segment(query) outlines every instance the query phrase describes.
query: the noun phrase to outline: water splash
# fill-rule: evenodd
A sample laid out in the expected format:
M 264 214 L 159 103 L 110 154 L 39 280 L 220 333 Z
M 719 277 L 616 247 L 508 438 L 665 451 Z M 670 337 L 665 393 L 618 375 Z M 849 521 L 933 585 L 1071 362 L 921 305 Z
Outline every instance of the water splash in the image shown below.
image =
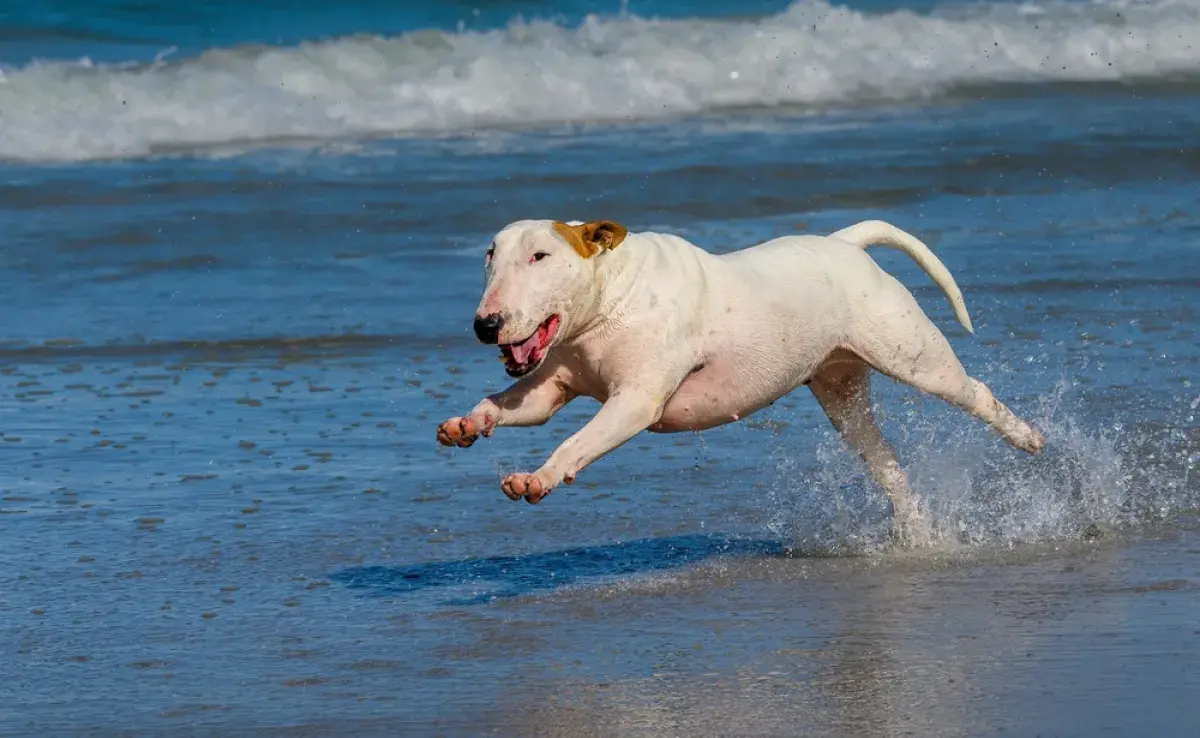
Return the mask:
M 1038 407 L 1029 419 L 1046 434 L 1049 442 L 1041 454 L 1031 457 L 1009 448 L 981 424 L 968 428 L 929 407 L 937 400 L 920 400 L 902 417 L 902 430 L 884 429 L 895 442 L 923 512 L 933 527 L 936 547 L 943 550 L 985 546 L 1006 547 L 1085 538 L 1161 524 L 1200 508 L 1200 493 L 1194 473 L 1200 457 L 1200 429 L 1188 421 L 1188 402 L 1178 401 L 1179 417 L 1155 421 L 1091 421 L 1080 385 L 1064 379 L 1050 392 L 1038 398 Z M 868 480 L 861 463 L 832 431 L 819 444 L 816 469 L 804 470 L 788 459 L 780 463 L 780 484 L 773 494 L 769 529 L 799 551 L 811 555 L 842 555 L 880 552 L 887 547 L 891 510 L 884 494 Z

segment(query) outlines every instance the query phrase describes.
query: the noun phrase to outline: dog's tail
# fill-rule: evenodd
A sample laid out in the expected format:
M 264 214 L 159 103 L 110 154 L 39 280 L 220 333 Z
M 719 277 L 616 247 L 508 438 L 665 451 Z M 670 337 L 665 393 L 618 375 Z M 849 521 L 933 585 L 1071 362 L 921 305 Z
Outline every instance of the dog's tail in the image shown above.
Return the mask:
M 959 322 L 973 335 L 973 327 L 962 294 L 949 271 L 931 250 L 916 237 L 888 223 L 878 220 L 867 220 L 837 231 L 830 236 L 850 243 L 865 249 L 873 245 L 884 245 L 897 248 L 905 253 L 916 262 L 945 293 Z

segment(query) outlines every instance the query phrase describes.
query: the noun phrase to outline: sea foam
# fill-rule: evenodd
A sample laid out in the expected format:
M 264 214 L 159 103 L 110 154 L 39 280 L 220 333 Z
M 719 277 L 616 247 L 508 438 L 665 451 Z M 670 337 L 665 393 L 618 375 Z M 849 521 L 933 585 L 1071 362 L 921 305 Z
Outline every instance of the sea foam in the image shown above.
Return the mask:
M 925 100 L 967 87 L 978 95 L 995 85 L 1200 77 L 1200 1 L 1006 3 L 943 7 L 928 15 L 905 11 L 863 14 L 817 0 L 802 0 L 776 16 L 753 19 L 656 20 L 633 17 L 590 17 L 574 28 L 547 21 L 515 21 L 501 30 L 453 33 L 422 31 L 395 37 L 357 36 L 287 47 L 249 46 L 213 49 L 190 59 L 165 58 L 149 64 L 101 65 L 87 61 L 42 60 L 0 71 L 0 160 L 67 161 L 135 157 L 224 146 L 404 135 L 456 134 L 494 127 L 523 127 L 592 122 L 652 121 L 729 109 L 804 106 L 815 108 Z

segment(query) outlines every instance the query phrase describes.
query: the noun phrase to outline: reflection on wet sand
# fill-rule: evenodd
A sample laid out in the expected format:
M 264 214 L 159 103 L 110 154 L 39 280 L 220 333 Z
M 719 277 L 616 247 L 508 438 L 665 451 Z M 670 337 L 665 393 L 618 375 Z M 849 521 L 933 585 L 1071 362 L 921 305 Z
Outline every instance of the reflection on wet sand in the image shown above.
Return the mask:
M 1102 708 L 1077 716 L 1059 704 L 1081 699 L 1116 704 L 1162 689 L 1179 689 L 1180 682 L 1122 676 L 1085 668 L 1092 659 L 1159 657 L 1144 646 L 1153 624 L 1140 622 L 1135 610 L 1158 592 L 1156 606 L 1173 609 L 1174 637 L 1186 643 L 1191 632 L 1178 619 L 1197 604 L 1179 593 L 1193 580 L 1167 579 L 1164 583 L 1135 585 L 1154 569 L 1175 569 L 1178 542 L 1159 549 L 1083 546 L 1061 558 L 956 562 L 935 556 L 818 562 L 777 557 L 735 563 L 719 577 L 740 580 L 734 589 L 757 591 L 746 598 L 721 586 L 705 592 L 699 580 L 680 585 L 680 601 L 658 601 L 671 609 L 678 641 L 693 636 L 706 640 L 703 650 L 663 653 L 652 674 L 555 681 L 547 690 L 489 715 L 484 722 L 527 735 L 562 736 L 591 735 L 970 735 L 1058 726 L 1067 735 L 1084 727 L 1118 726 L 1130 716 Z M 662 614 L 616 607 L 597 612 L 608 650 L 632 648 Z M 702 610 L 709 599 L 740 605 L 726 619 L 752 621 L 761 633 L 738 636 L 685 613 Z M 1200 727 L 1200 706 L 1167 717 L 1167 725 Z M 1200 573 L 1199 556 L 1183 563 Z M 1200 656 L 1194 635 L 1188 652 Z M 535 668 L 522 677 L 538 679 Z

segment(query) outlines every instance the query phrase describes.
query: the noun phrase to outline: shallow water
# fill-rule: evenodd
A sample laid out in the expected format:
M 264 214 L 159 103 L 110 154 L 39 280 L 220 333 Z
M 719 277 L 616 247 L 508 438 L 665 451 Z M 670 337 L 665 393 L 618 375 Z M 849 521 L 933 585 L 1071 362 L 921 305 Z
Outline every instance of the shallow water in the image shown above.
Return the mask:
M 552 6 L 495 6 L 495 19 L 443 4 L 426 16 L 377 14 L 365 3 L 325 19 L 317 9 L 238 24 L 215 3 L 210 26 L 161 8 L 139 21 L 113 6 L 90 15 L 0 17 L 14 42 L 0 41 L 0 260 L 7 319 L 0 349 L 0 593 L 2 733 L 245 731 L 306 727 L 311 733 L 610 734 L 1186 734 L 1197 730 L 1200 444 L 1200 208 L 1200 101 L 1187 44 L 1132 52 L 1111 35 L 1186 34 L 1198 6 L 1179 2 L 1125 10 L 1112 5 L 1044 5 L 1049 18 L 1086 18 L 1082 40 L 1056 52 L 1117 65 L 1109 77 L 1037 61 L 1036 6 L 975 4 L 895 17 L 886 5 L 858 6 L 858 41 L 886 56 L 894 26 L 912 23 L 952 41 L 985 32 L 1024 73 L 978 64 L 979 45 L 945 43 L 942 57 L 898 65 L 884 92 L 850 93 L 875 79 L 881 61 L 861 68 L 834 28 L 804 31 L 808 4 L 774 17 L 705 19 L 682 4 L 628 8 L 658 21 L 613 17 L 614 8 L 562 5 L 563 23 L 530 40 L 507 18 L 554 13 Z M 862 218 L 885 218 L 927 240 L 962 286 L 977 332 L 968 337 L 928 279 L 896 252 L 871 253 L 913 290 L 973 374 L 1050 439 L 1042 456 L 1027 458 L 957 411 L 881 378 L 875 384 L 884 424 L 943 538 L 936 551 L 900 556 L 883 548 L 888 509 L 804 390 L 741 423 L 697 435 L 639 436 L 536 507 L 508 502 L 497 488 L 503 472 L 533 468 L 597 407 L 581 399 L 544 428 L 503 430 L 467 451 L 436 447 L 434 428 L 506 381 L 493 350 L 476 344 L 470 330 L 489 235 L 519 217 L 614 218 L 636 230 L 666 229 L 720 252 L 791 232 L 830 232 Z M 641 50 L 608 93 L 631 102 L 620 124 L 533 109 L 521 122 L 499 118 L 486 84 L 502 63 L 552 64 L 563 43 L 617 33 Z M 729 98 L 701 59 L 664 69 L 659 39 L 718 33 L 727 42 L 771 28 L 827 62 L 836 96 Z M 391 33 L 435 26 L 463 57 L 421 70 L 396 60 L 389 79 L 330 76 L 296 61 L 297 39 L 357 32 Z M 359 93 L 335 114 L 256 114 L 264 84 L 277 79 Z M 521 82 L 531 106 L 598 73 L 588 66 Z M 768 77 L 795 73 L 746 40 L 737 70 L 769 92 Z M 396 115 L 404 99 L 391 84 L 411 84 L 432 103 L 403 109 L 443 117 L 433 138 Z M 179 58 L 125 80 L 117 62 L 152 59 L 159 45 L 179 45 Z M 460 105 L 448 107 L 424 81 L 455 69 Z M 352 69 L 357 40 L 328 41 L 333 68 Z M 660 98 L 680 101 L 667 118 L 636 106 Z M 256 46 L 274 34 L 281 42 L 270 64 Z M 425 44 L 412 35 L 372 43 Z M 576 32 L 584 12 L 606 13 Z M 126 82 L 143 97 L 120 102 Z

